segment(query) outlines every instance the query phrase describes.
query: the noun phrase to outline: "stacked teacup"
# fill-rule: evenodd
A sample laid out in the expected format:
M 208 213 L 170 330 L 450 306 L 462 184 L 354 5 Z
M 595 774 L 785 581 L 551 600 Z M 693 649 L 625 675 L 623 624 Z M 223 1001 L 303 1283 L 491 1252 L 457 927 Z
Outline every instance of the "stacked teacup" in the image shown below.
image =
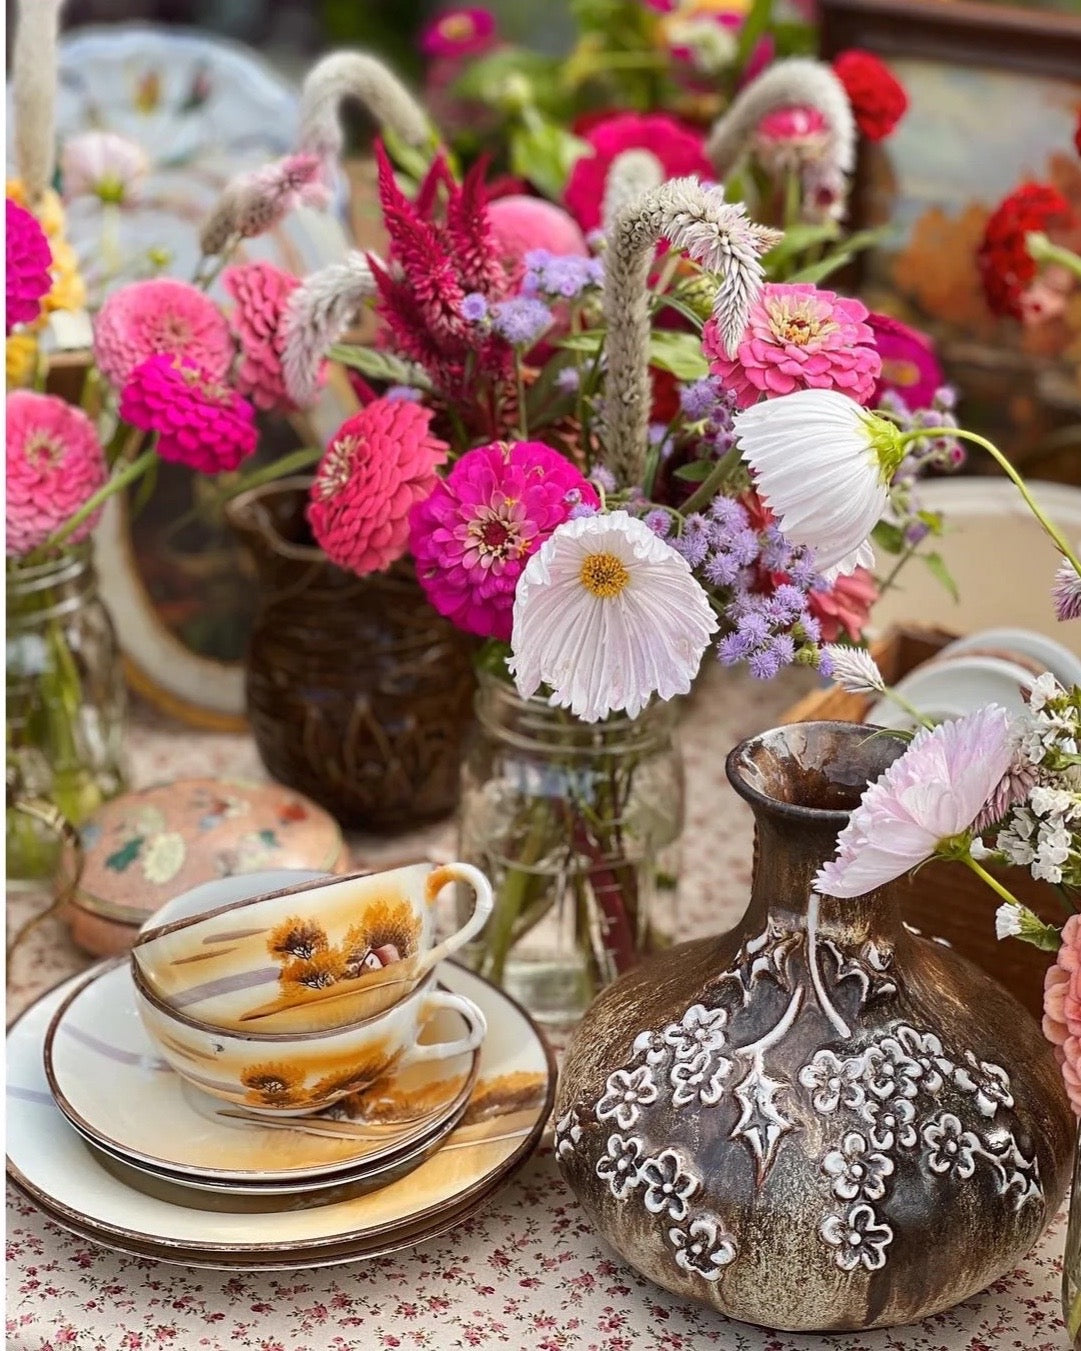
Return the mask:
M 135 1006 L 153 1046 L 185 1085 L 185 1105 L 206 1120 L 292 1125 L 289 1136 L 335 1140 L 334 1146 L 303 1144 L 296 1160 L 285 1159 L 286 1145 L 277 1146 L 281 1176 L 308 1192 L 396 1180 L 427 1157 L 454 1125 L 466 1106 L 486 1028 L 484 1013 L 471 999 L 440 986 L 440 962 L 480 931 L 492 909 L 492 890 L 483 874 L 463 863 L 440 866 L 418 864 L 383 873 L 337 878 L 292 873 L 290 884 L 268 891 L 268 874 L 200 887 L 166 906 L 134 943 L 130 970 Z M 79 1130 L 116 1162 L 169 1183 L 253 1195 L 268 1181 L 264 1156 L 238 1162 L 235 1151 L 214 1167 L 203 1152 L 205 1181 L 183 1165 L 182 1143 L 155 1155 L 143 1146 L 128 1150 L 116 1133 L 88 1132 L 86 1114 L 66 1111 Z M 436 899 L 451 882 L 471 888 L 475 905 L 467 923 L 449 938 L 435 942 Z M 366 1136 L 363 1110 L 344 1110 L 357 1101 L 384 1105 Z M 336 1145 L 348 1126 L 353 1142 L 347 1153 Z M 385 1110 L 390 1102 L 412 1104 L 405 1113 Z

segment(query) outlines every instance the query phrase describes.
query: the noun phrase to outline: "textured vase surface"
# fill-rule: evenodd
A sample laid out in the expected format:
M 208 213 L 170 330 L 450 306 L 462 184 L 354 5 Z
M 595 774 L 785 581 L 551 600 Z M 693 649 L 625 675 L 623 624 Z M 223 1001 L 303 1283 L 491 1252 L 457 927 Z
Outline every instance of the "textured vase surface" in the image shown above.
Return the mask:
M 311 541 L 304 515 L 309 480 L 286 479 L 251 490 L 229 503 L 229 522 L 247 545 L 257 573 L 257 607 L 246 660 L 247 711 L 260 755 L 270 775 L 327 808 L 343 826 L 393 833 L 448 815 L 457 806 L 461 750 L 473 716 L 473 640 L 430 607 L 409 560 L 401 560 L 385 572 L 360 578 L 335 566 Z
M 740 924 L 728 934 L 679 945 L 620 980 L 597 998 L 568 1048 L 557 1105 L 556 1151 L 564 1174 L 603 1236 L 637 1269 L 670 1291 L 705 1302 L 733 1318 L 792 1331 L 862 1329 L 920 1320 L 981 1290 L 1022 1259 L 1062 1200 L 1073 1156 L 1074 1125 L 1053 1056 L 1035 1021 L 998 983 L 947 947 L 919 938 L 903 925 L 905 895 L 921 876 L 906 877 L 854 901 L 816 897 L 810 884 L 863 790 L 903 749 L 903 742 L 849 723 L 809 723 L 778 729 L 741 744 L 728 758 L 729 781 L 755 811 L 755 863 L 750 904 Z

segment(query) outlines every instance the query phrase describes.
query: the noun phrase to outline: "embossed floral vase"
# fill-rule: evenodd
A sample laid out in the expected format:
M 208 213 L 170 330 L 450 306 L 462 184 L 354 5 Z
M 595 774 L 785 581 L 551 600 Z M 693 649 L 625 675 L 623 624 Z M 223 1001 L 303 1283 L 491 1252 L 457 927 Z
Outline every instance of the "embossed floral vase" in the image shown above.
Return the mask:
M 556 1148 L 562 1171 L 605 1238 L 637 1269 L 674 1293 L 699 1299 L 734 1318 L 787 1330 L 847 1330 L 907 1323 L 941 1311 L 987 1286 L 1024 1256 L 1062 1200 L 1072 1160 L 1074 1126 L 1051 1050 L 1031 1016 L 998 983 L 950 949 L 915 936 L 902 924 L 907 890 L 922 885 L 917 874 L 853 901 L 818 898 L 810 885 L 862 791 L 903 750 L 903 742 L 860 725 L 811 722 L 770 731 L 743 743 L 728 756 L 728 777 L 756 814 L 755 863 L 751 902 L 741 923 L 728 934 L 675 947 L 610 986 L 592 1005 L 567 1052 L 557 1106 Z

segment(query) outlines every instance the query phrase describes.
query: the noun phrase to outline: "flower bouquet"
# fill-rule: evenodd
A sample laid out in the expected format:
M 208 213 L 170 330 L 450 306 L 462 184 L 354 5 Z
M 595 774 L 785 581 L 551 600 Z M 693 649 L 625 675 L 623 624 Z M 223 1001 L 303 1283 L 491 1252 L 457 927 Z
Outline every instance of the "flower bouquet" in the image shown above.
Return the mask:
M 765 680 L 794 663 L 828 669 L 827 642 L 858 640 L 875 594 L 913 556 L 939 566 L 927 543 L 941 522 L 919 506 L 917 480 L 927 467 L 953 468 L 960 458 L 947 391 L 930 345 L 919 334 L 819 285 L 860 243 L 836 241 L 858 124 L 843 82 L 831 68 L 802 58 L 775 64 L 748 83 L 708 134 L 600 123 L 559 188 L 560 203 L 518 193 L 499 197 L 481 159 L 462 174 L 390 72 L 364 53 L 336 53 L 317 64 L 304 85 L 301 149 L 333 160 L 341 146 L 337 107 L 346 94 L 363 99 L 386 134 L 376 153 L 386 256 L 354 256 L 302 281 L 280 327 L 285 391 L 303 402 L 327 357 L 348 366 L 364 408 L 333 437 L 316 471 L 306 515 L 314 540 L 336 565 L 362 575 L 410 558 L 433 607 L 480 641 L 479 746 L 467 766 L 461 845 L 492 876 L 500 902 L 474 960 L 538 1006 L 567 1015 L 662 937 L 665 907 L 652 901 L 675 886 L 682 782 L 666 703 L 688 692 L 706 651 Z M 732 169 L 752 163 L 775 175 L 789 232 L 761 222 L 731 196 Z M 795 430 L 815 423 L 822 466 L 814 481 L 786 452 Z M 347 327 L 370 304 L 380 324 L 374 346 L 348 343 Z M 876 583 L 870 534 L 895 562 Z M 765 413 L 782 401 L 789 410 L 782 426 Z

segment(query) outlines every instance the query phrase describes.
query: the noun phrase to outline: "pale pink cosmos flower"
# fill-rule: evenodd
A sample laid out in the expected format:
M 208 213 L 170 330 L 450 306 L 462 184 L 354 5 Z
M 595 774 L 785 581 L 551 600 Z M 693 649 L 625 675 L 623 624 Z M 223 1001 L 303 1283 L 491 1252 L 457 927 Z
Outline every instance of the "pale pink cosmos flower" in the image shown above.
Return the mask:
M 1052 598 L 1057 618 L 1061 621 L 1071 620 L 1081 618 L 1081 578 L 1070 563 L 1063 561 L 1056 574 L 1052 589 Z
M 1007 714 L 1000 706 L 991 705 L 919 733 L 900 757 L 867 790 L 839 836 L 837 855 L 816 874 L 815 890 L 823 895 L 845 898 L 860 897 L 893 880 L 934 856 L 942 843 L 968 831 L 1008 769 L 1014 746 Z
M 60 157 L 63 194 L 66 200 L 92 196 L 107 204 L 122 205 L 133 202 L 141 183 L 149 171 L 149 161 L 144 151 L 137 143 L 113 132 L 93 130 L 78 135 L 65 142 Z

